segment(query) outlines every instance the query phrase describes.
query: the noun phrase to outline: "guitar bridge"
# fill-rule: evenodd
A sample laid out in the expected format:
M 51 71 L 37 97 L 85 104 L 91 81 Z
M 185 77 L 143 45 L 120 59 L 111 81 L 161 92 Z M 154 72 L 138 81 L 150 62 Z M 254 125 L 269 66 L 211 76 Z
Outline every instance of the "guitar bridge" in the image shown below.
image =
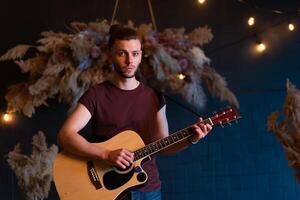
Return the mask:
M 97 190 L 101 188 L 102 188 L 102 186 L 99 178 L 94 165 L 93 161 L 88 161 L 87 163 L 87 167 L 88 173 L 90 180 Z

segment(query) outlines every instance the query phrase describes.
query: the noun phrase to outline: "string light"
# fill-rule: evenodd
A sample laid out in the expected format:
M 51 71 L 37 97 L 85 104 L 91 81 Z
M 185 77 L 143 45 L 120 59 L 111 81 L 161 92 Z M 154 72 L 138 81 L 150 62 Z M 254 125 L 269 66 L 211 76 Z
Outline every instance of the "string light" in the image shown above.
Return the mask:
M 286 24 L 287 22 L 287 18 L 291 18 L 291 14 L 294 18 L 295 16 L 300 14 L 300 8 L 296 8 L 292 11 L 277 10 L 265 9 L 256 4 L 255 1 L 245 0 L 237 0 L 238 2 L 247 6 L 248 7 L 253 9 L 258 12 L 268 14 L 286 16 L 286 18 L 285 19 L 278 22 L 272 24 L 268 26 L 264 26 L 261 30 L 254 30 L 256 31 L 255 35 L 264 33 L 275 27 L 281 26 L 281 25 L 285 24 L 287 27 L 289 31 L 295 31 L 296 27 L 295 24 L 291 23 Z M 214 53 L 227 48 L 233 46 L 249 39 L 253 37 L 253 33 L 244 36 L 234 41 L 225 44 L 208 51 L 205 53 L 208 55 L 214 54 Z M 251 48 L 256 52 L 261 52 L 265 51 L 268 47 L 266 44 L 262 43 L 257 43 L 254 48 Z M 247 22 L 249 26 L 253 23 L 254 26 L 255 22 L 256 24 L 255 19 L 253 16 L 249 17 Z
M 185 75 L 181 73 L 176 76 L 181 80 L 185 79 L 186 75 Z
M 248 25 L 251 26 L 253 26 L 255 23 L 255 18 L 253 17 L 249 17 L 248 21 Z
M 2 118 L 5 123 L 9 123 L 12 122 L 13 118 L 12 114 L 6 113 L 4 114 L 3 114 Z
M 264 52 L 266 50 L 266 46 L 263 42 L 259 41 L 261 42 L 257 42 L 256 47 L 256 51 L 260 53 Z
M 205 0 L 199 0 L 197 1 L 201 4 L 204 4 L 205 2 Z
M 294 31 L 295 27 L 293 23 L 289 23 L 288 25 L 288 29 L 291 31 Z

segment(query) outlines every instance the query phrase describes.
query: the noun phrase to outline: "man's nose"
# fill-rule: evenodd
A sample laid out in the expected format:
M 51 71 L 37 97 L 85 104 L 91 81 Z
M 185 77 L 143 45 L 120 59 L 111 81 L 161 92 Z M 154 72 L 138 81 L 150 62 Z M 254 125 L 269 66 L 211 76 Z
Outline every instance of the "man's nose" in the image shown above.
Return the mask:
M 133 56 L 129 54 L 128 54 L 126 58 L 126 62 L 127 64 L 131 64 L 133 61 Z

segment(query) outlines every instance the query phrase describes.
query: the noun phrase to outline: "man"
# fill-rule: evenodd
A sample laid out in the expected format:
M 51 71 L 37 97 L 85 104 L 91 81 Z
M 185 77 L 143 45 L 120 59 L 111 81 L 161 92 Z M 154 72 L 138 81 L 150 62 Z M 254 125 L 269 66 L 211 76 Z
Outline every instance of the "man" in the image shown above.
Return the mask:
M 66 150 L 72 153 L 92 159 L 105 161 L 113 166 L 124 168 L 128 167 L 133 162 L 134 154 L 126 149 L 120 149 L 110 150 L 99 147 L 83 138 L 78 132 L 91 120 L 92 130 L 94 136 L 103 136 L 110 138 L 119 133 L 125 130 L 132 130 L 138 133 L 146 144 L 168 136 L 168 125 L 166 117 L 166 105 L 163 97 L 136 79 L 135 75 L 142 58 L 141 43 L 136 33 L 133 29 L 117 25 L 113 25 L 110 30 L 109 49 L 108 55 L 114 66 L 114 72 L 109 80 L 90 88 L 81 98 L 76 108 L 70 115 L 60 130 L 58 137 L 59 144 Z M 160 188 L 160 182 L 157 167 L 155 161 L 155 157 L 144 163 L 143 167 L 148 175 L 148 182 L 140 188 L 132 192 L 132 199 L 142 200 L 146 199 L 150 200 L 161 199 Z M 171 153 L 179 151 L 196 142 L 205 136 L 213 128 L 209 125 L 201 124 L 198 126 L 194 125 L 195 134 L 190 138 L 168 148 L 162 151 L 164 153 Z

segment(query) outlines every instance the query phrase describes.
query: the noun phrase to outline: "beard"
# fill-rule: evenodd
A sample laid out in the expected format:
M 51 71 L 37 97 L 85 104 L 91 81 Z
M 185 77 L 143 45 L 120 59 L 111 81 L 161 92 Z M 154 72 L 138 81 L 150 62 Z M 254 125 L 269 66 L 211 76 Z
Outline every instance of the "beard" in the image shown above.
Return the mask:
M 134 72 L 132 73 L 134 74 L 126 74 L 126 72 L 124 72 L 120 66 L 116 64 L 113 64 L 114 71 L 120 76 L 123 78 L 130 79 L 128 78 L 132 78 L 136 76 L 137 70 L 139 68 L 136 68 Z

